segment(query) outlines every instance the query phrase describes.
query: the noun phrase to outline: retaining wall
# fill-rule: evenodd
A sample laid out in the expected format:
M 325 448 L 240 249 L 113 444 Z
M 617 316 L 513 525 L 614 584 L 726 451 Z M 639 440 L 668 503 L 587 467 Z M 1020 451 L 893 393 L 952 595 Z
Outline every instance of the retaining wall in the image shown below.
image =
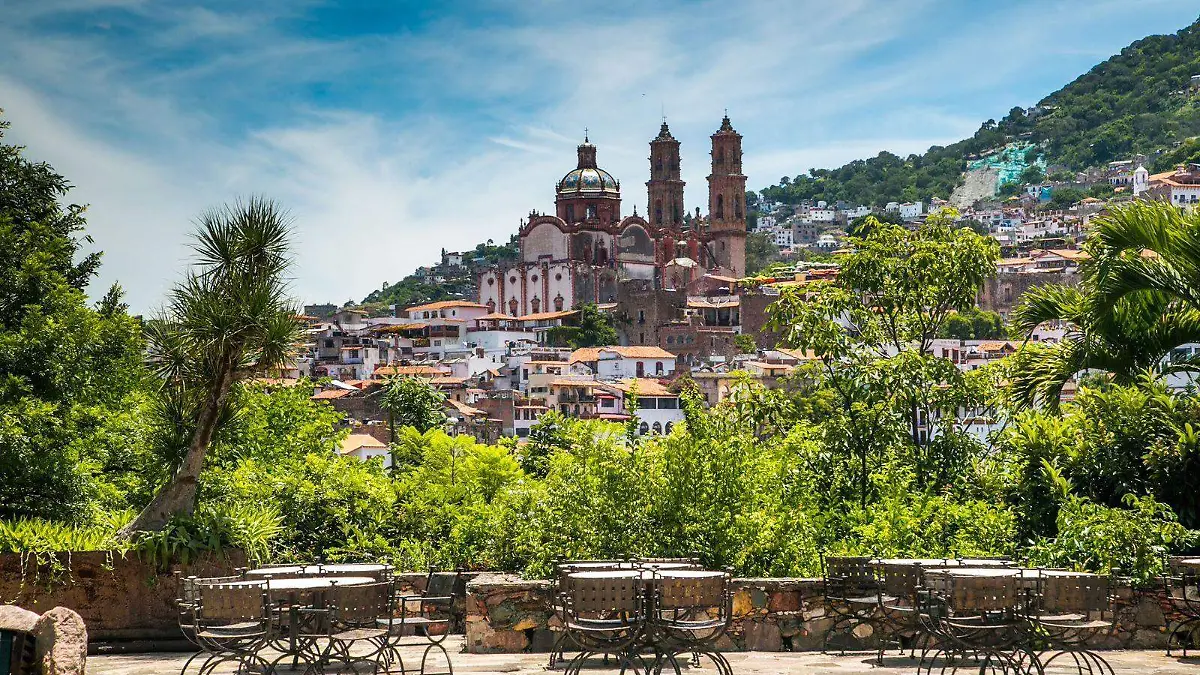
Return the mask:
M 788 578 L 740 578 L 734 580 L 733 621 L 730 630 L 717 646 L 724 650 L 784 651 L 819 650 L 824 632 L 831 621 L 825 617 L 823 584 L 820 579 Z M 543 580 L 526 580 L 511 574 L 483 573 L 467 584 L 465 650 L 471 653 L 489 653 L 549 651 L 562 624 L 551 609 L 551 583 Z M 1164 621 L 1167 615 L 1177 622 L 1181 617 L 1171 614 L 1171 605 L 1160 590 L 1141 591 L 1124 586 L 1117 589 L 1114 610 L 1116 630 L 1100 647 L 1165 648 L 1167 636 Z

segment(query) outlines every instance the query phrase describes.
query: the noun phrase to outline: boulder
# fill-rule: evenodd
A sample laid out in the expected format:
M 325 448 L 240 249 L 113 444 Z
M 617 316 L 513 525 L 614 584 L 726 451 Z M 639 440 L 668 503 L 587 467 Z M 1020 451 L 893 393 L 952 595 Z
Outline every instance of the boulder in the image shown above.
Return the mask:
M 0 605 L 0 630 L 28 634 L 33 632 L 39 618 L 38 614 L 13 605 Z
M 42 615 L 37 621 L 33 631 L 36 643 L 36 657 L 41 666 L 42 675 L 85 675 L 87 648 L 87 630 L 83 620 L 77 612 L 64 607 L 55 607 Z

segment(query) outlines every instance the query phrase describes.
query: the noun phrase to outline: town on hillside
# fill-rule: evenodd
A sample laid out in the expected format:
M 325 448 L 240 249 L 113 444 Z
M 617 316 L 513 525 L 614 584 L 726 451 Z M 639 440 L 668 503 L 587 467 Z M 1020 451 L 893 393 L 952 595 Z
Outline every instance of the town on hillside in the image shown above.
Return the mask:
M 443 250 L 440 264 L 418 271 L 426 284 L 469 279 L 468 296 L 407 306 L 391 305 L 382 317 L 357 306 L 309 305 L 304 310 L 309 344 L 284 376 L 316 381 L 313 398 L 330 402 L 353 429 L 343 451 L 364 458 L 387 455 L 390 436 L 379 398 L 392 376 L 418 377 L 442 392 L 451 430 L 491 443 L 502 437 L 525 438 L 547 411 L 582 419 L 626 421 L 635 416 L 640 434 L 667 434 L 684 417 L 680 397 L 684 382 L 695 383 L 707 406 L 724 402 L 738 381 L 752 380 L 768 388 L 788 386 L 788 375 L 815 356 L 779 346 L 766 310 L 784 289 L 837 278 L 839 256 L 848 252 L 844 238 L 869 216 L 917 228 L 930 214 L 952 206 L 948 201 L 889 203 L 881 207 L 823 202 L 783 203 L 745 191 L 740 137 L 727 115 L 712 135 L 706 209 L 685 209 L 680 147 L 665 121 L 651 143 L 646 211 L 622 212 L 620 182 L 598 164 L 598 148 L 586 139 L 577 147 L 577 165 L 556 182 L 553 213 L 531 210 L 514 238 L 516 257 L 473 258 L 470 253 Z M 1007 338 L 1002 325 L 1028 288 L 1047 285 L 1077 285 L 1080 264 L 1088 256 L 1080 247 L 1091 221 L 1109 202 L 1153 197 L 1190 210 L 1200 197 L 1200 168 L 1194 165 L 1150 175 L 1141 157 L 1070 177 L 1068 182 L 1026 181 L 1018 192 L 1003 179 L 1040 178 L 1021 164 L 993 172 L 994 192 L 954 212 L 958 224 L 995 238 L 1003 254 L 977 296 L 977 312 L 992 322 L 987 334 L 947 335 L 928 344 L 928 351 L 967 372 L 1015 353 L 1020 344 Z M 592 321 L 611 328 L 611 344 L 573 348 L 561 336 Z M 765 238 L 778 252 L 769 264 L 747 274 L 747 238 Z M 985 411 L 960 409 L 966 428 L 982 441 L 1000 427 Z M 1036 328 L 1029 339 L 1051 345 L 1063 339 L 1068 326 L 1050 321 Z M 1077 385 L 1071 381 L 1060 396 L 1071 400 Z M 1065 192 L 1078 197 L 1068 202 L 1054 199 Z M 1089 191 L 1111 198 L 1081 197 Z

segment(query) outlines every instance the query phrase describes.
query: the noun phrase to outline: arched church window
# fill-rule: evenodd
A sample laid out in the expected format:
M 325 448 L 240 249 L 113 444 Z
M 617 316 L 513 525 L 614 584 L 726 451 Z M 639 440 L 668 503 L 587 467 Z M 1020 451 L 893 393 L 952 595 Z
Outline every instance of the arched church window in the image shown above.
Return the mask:
M 597 217 L 596 207 L 593 203 L 586 206 L 586 219 L 593 219 Z
M 715 214 L 716 218 L 723 218 L 723 195 L 717 195 Z
M 509 302 L 510 315 L 517 315 L 518 307 L 518 302 L 516 298 L 512 298 Z
M 725 153 L 724 148 L 718 149 L 717 164 L 724 164 L 725 160 Z
M 566 208 L 566 220 L 568 224 L 573 223 L 575 219 L 574 210 L 574 205 L 568 204 Z
M 488 313 L 494 313 L 496 310 L 496 303 L 494 299 L 489 299 L 486 305 L 487 305 Z
M 742 205 L 740 199 L 735 198 L 734 202 L 735 208 L 735 215 L 738 219 L 742 218 L 743 214 Z
M 663 212 L 662 204 L 661 200 L 656 200 L 654 208 L 654 221 L 657 225 L 662 222 Z
M 564 306 L 564 297 L 560 294 L 555 297 L 553 301 L 554 305 L 554 311 L 562 311 Z
M 663 161 L 661 157 L 658 157 L 656 161 L 655 167 L 656 171 L 661 172 L 663 169 Z
M 535 296 L 531 301 L 530 306 L 531 304 L 531 312 L 536 313 L 540 312 L 541 307 L 539 298 Z
M 599 265 L 603 265 L 607 264 L 607 252 L 602 243 L 598 243 L 594 255 L 594 264 Z

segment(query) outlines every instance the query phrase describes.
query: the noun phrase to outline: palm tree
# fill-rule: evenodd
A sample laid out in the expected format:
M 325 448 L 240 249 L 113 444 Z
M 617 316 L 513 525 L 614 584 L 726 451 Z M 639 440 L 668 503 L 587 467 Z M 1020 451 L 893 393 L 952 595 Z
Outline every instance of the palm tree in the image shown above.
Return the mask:
M 1160 373 L 1195 369 L 1193 361 L 1169 361 L 1170 351 L 1182 344 L 1200 341 L 1200 219 L 1165 202 L 1141 200 L 1113 208 L 1094 221 L 1095 229 L 1088 246 L 1093 257 L 1082 266 L 1080 287 L 1045 286 L 1028 290 L 1013 315 L 1014 326 L 1027 335 L 1044 322 L 1058 320 L 1072 326 L 1061 343 L 1049 347 L 1027 345 L 1017 357 L 1012 380 L 1013 395 L 1019 404 L 1056 406 L 1064 383 L 1084 370 L 1103 370 L 1118 382 L 1133 383 L 1145 372 Z
M 224 420 L 229 417 L 229 394 L 236 381 L 247 374 L 274 370 L 284 364 L 295 349 L 297 337 L 297 311 L 289 299 L 285 275 L 291 264 L 289 250 L 290 220 L 274 202 L 258 197 L 206 212 L 200 218 L 195 247 L 195 265 L 171 292 L 161 318 L 147 324 L 148 357 L 162 384 L 157 403 L 159 436 L 177 460 L 174 474 L 122 534 L 127 537 L 138 531 L 162 529 L 174 515 L 188 515 L 195 511 L 199 480 L 208 448 Z

